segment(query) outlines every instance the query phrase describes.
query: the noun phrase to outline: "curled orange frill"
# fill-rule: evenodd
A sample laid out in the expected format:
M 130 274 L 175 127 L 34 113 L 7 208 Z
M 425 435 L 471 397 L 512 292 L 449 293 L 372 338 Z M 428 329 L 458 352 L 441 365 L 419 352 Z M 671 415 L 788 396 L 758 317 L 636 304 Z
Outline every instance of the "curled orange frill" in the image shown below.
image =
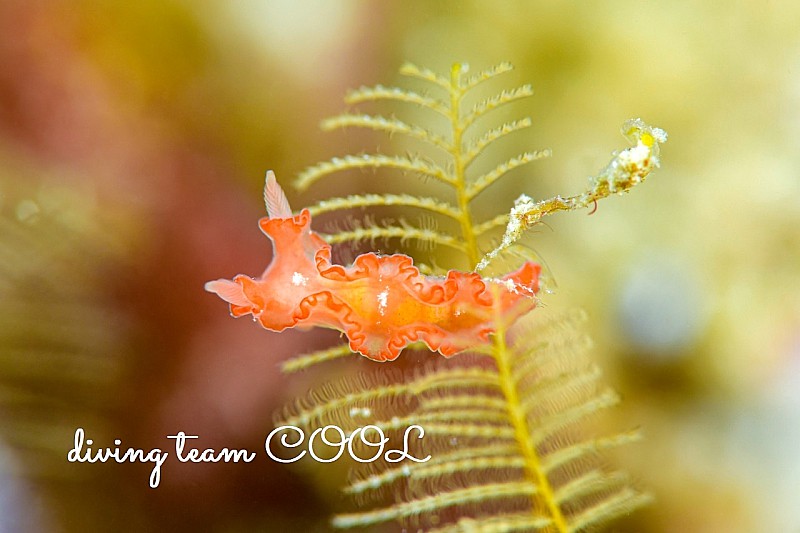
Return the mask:
M 489 281 L 474 273 L 450 271 L 445 278 L 422 276 L 408 255 L 382 255 L 368 253 L 358 256 L 351 267 L 331 264 L 331 247 L 310 229 L 311 218 L 307 209 L 290 218 L 262 218 L 260 228 L 274 243 L 274 259 L 257 280 L 241 274 L 232 279 L 207 282 L 206 288 L 228 302 L 234 317 L 252 314 L 267 330 L 278 331 L 297 326 L 324 326 L 342 331 L 348 337 L 351 350 L 377 361 L 394 360 L 408 344 L 418 341 L 447 357 L 488 340 L 495 318 L 495 297 L 501 317 L 512 320 L 534 306 L 533 295 L 538 291 L 539 265 L 528 261 L 518 270 L 498 280 Z

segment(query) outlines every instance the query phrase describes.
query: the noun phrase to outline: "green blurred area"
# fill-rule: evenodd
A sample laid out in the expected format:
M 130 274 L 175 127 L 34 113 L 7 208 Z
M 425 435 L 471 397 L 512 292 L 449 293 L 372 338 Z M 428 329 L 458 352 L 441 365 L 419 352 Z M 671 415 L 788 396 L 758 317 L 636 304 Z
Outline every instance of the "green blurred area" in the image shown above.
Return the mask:
M 638 116 L 670 133 L 659 170 L 629 195 L 604 201 L 591 217 L 578 212 L 554 217 L 525 240 L 544 258 L 557 286 L 547 306 L 586 308 L 606 380 L 625 394 L 615 425 L 642 427 L 647 438 L 618 459 L 657 502 L 619 527 L 627 531 L 789 531 L 800 527 L 796 493 L 800 478 L 800 391 L 800 98 L 800 8 L 791 2 L 706 4 L 687 2 L 326 2 L 252 1 L 229 3 L 8 0 L 0 5 L 0 368 L 0 522 L 21 524 L 21 530 L 322 530 L 339 501 L 336 479 L 324 471 L 307 474 L 263 461 L 256 465 L 189 465 L 164 472 L 164 486 L 148 490 L 145 465 L 68 465 L 64 459 L 75 427 L 93 428 L 98 440 L 120 438 L 132 446 L 164 446 L 164 436 L 180 430 L 201 435 L 207 445 L 260 447 L 276 408 L 304 391 L 321 376 L 281 377 L 276 366 L 286 357 L 323 346 L 336 336 L 293 332 L 277 336 L 229 319 L 220 303 L 201 289 L 206 280 L 262 270 L 270 258 L 268 242 L 258 232 L 264 171 L 274 168 L 295 209 L 327 196 L 376 190 L 372 174 L 322 182 L 313 192 L 298 194 L 287 186 L 300 169 L 332 156 L 390 148 L 390 140 L 353 131 L 320 133 L 319 121 L 342 110 L 345 91 L 362 85 L 402 83 L 396 72 L 405 60 L 445 73 L 453 62 L 467 62 L 474 71 L 508 60 L 517 68 L 489 85 L 487 92 L 532 82 L 536 96 L 499 114 L 498 122 L 530 114 L 535 126 L 502 141 L 493 156 L 498 162 L 522 150 L 553 148 L 553 157 L 519 169 L 490 191 L 489 213 L 508 209 L 523 191 L 535 199 L 575 194 L 626 144 L 617 131 L 625 119 Z M 388 181 L 388 189 L 420 191 L 406 176 Z

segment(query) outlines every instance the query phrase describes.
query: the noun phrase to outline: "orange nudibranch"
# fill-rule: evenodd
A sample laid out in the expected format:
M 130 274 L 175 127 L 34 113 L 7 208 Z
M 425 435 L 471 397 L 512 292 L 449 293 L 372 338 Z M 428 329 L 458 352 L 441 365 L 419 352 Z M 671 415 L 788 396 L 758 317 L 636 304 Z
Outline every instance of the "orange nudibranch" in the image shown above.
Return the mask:
M 358 256 L 350 267 L 331 264 L 331 246 L 310 229 L 311 216 L 306 208 L 293 217 L 285 196 L 270 171 L 267 175 L 265 195 L 269 216 L 259 220 L 260 229 L 273 241 L 274 259 L 258 279 L 239 274 L 231 280 L 222 279 L 206 283 L 205 288 L 230 304 L 231 314 L 235 317 L 251 314 L 266 330 L 279 331 L 297 326 L 321 326 L 337 329 L 347 335 L 350 349 L 376 361 L 394 360 L 405 347 L 414 341 L 422 341 L 431 349 L 447 357 L 488 340 L 497 312 L 512 320 L 534 306 L 540 271 L 539 264 L 527 262 L 518 270 L 498 280 L 486 280 L 476 273 L 449 271 L 445 278 L 422 276 L 410 257 L 402 254 L 386 255 L 367 253 Z

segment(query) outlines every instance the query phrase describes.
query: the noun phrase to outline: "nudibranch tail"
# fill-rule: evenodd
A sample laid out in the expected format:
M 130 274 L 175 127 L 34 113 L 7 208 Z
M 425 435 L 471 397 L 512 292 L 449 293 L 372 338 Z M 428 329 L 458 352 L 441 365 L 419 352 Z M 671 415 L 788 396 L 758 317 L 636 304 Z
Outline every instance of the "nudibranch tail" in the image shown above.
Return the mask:
M 267 175 L 265 199 L 270 217 L 259 220 L 259 226 L 274 244 L 274 259 L 258 279 L 239 274 L 232 280 L 219 280 L 206 283 L 206 290 L 216 294 L 230 304 L 231 314 L 236 317 L 251 314 L 267 330 L 278 331 L 293 327 L 323 326 L 337 329 L 347 336 L 352 350 L 376 361 L 393 361 L 410 343 L 422 341 L 431 349 L 447 357 L 485 342 L 493 331 L 498 309 L 504 318 L 512 320 L 534 307 L 541 269 L 538 264 L 527 262 L 520 269 L 497 280 L 487 280 L 473 272 L 450 271 L 444 279 L 421 275 L 411 258 L 402 254 L 386 255 L 367 253 L 359 255 L 350 267 L 331 264 L 331 246 L 310 229 L 311 217 L 306 209 L 296 216 L 292 215 L 285 196 L 271 171 Z

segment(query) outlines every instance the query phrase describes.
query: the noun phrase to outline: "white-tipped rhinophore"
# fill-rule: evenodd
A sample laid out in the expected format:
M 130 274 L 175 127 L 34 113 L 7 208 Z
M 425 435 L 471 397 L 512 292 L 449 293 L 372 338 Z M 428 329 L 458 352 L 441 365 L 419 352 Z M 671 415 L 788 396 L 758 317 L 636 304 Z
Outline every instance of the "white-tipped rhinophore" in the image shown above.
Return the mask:
M 266 174 L 266 180 L 264 194 L 264 198 L 267 211 L 269 218 L 292 218 L 292 211 L 287 198 L 284 192 L 277 182 L 274 172 L 270 169 Z

